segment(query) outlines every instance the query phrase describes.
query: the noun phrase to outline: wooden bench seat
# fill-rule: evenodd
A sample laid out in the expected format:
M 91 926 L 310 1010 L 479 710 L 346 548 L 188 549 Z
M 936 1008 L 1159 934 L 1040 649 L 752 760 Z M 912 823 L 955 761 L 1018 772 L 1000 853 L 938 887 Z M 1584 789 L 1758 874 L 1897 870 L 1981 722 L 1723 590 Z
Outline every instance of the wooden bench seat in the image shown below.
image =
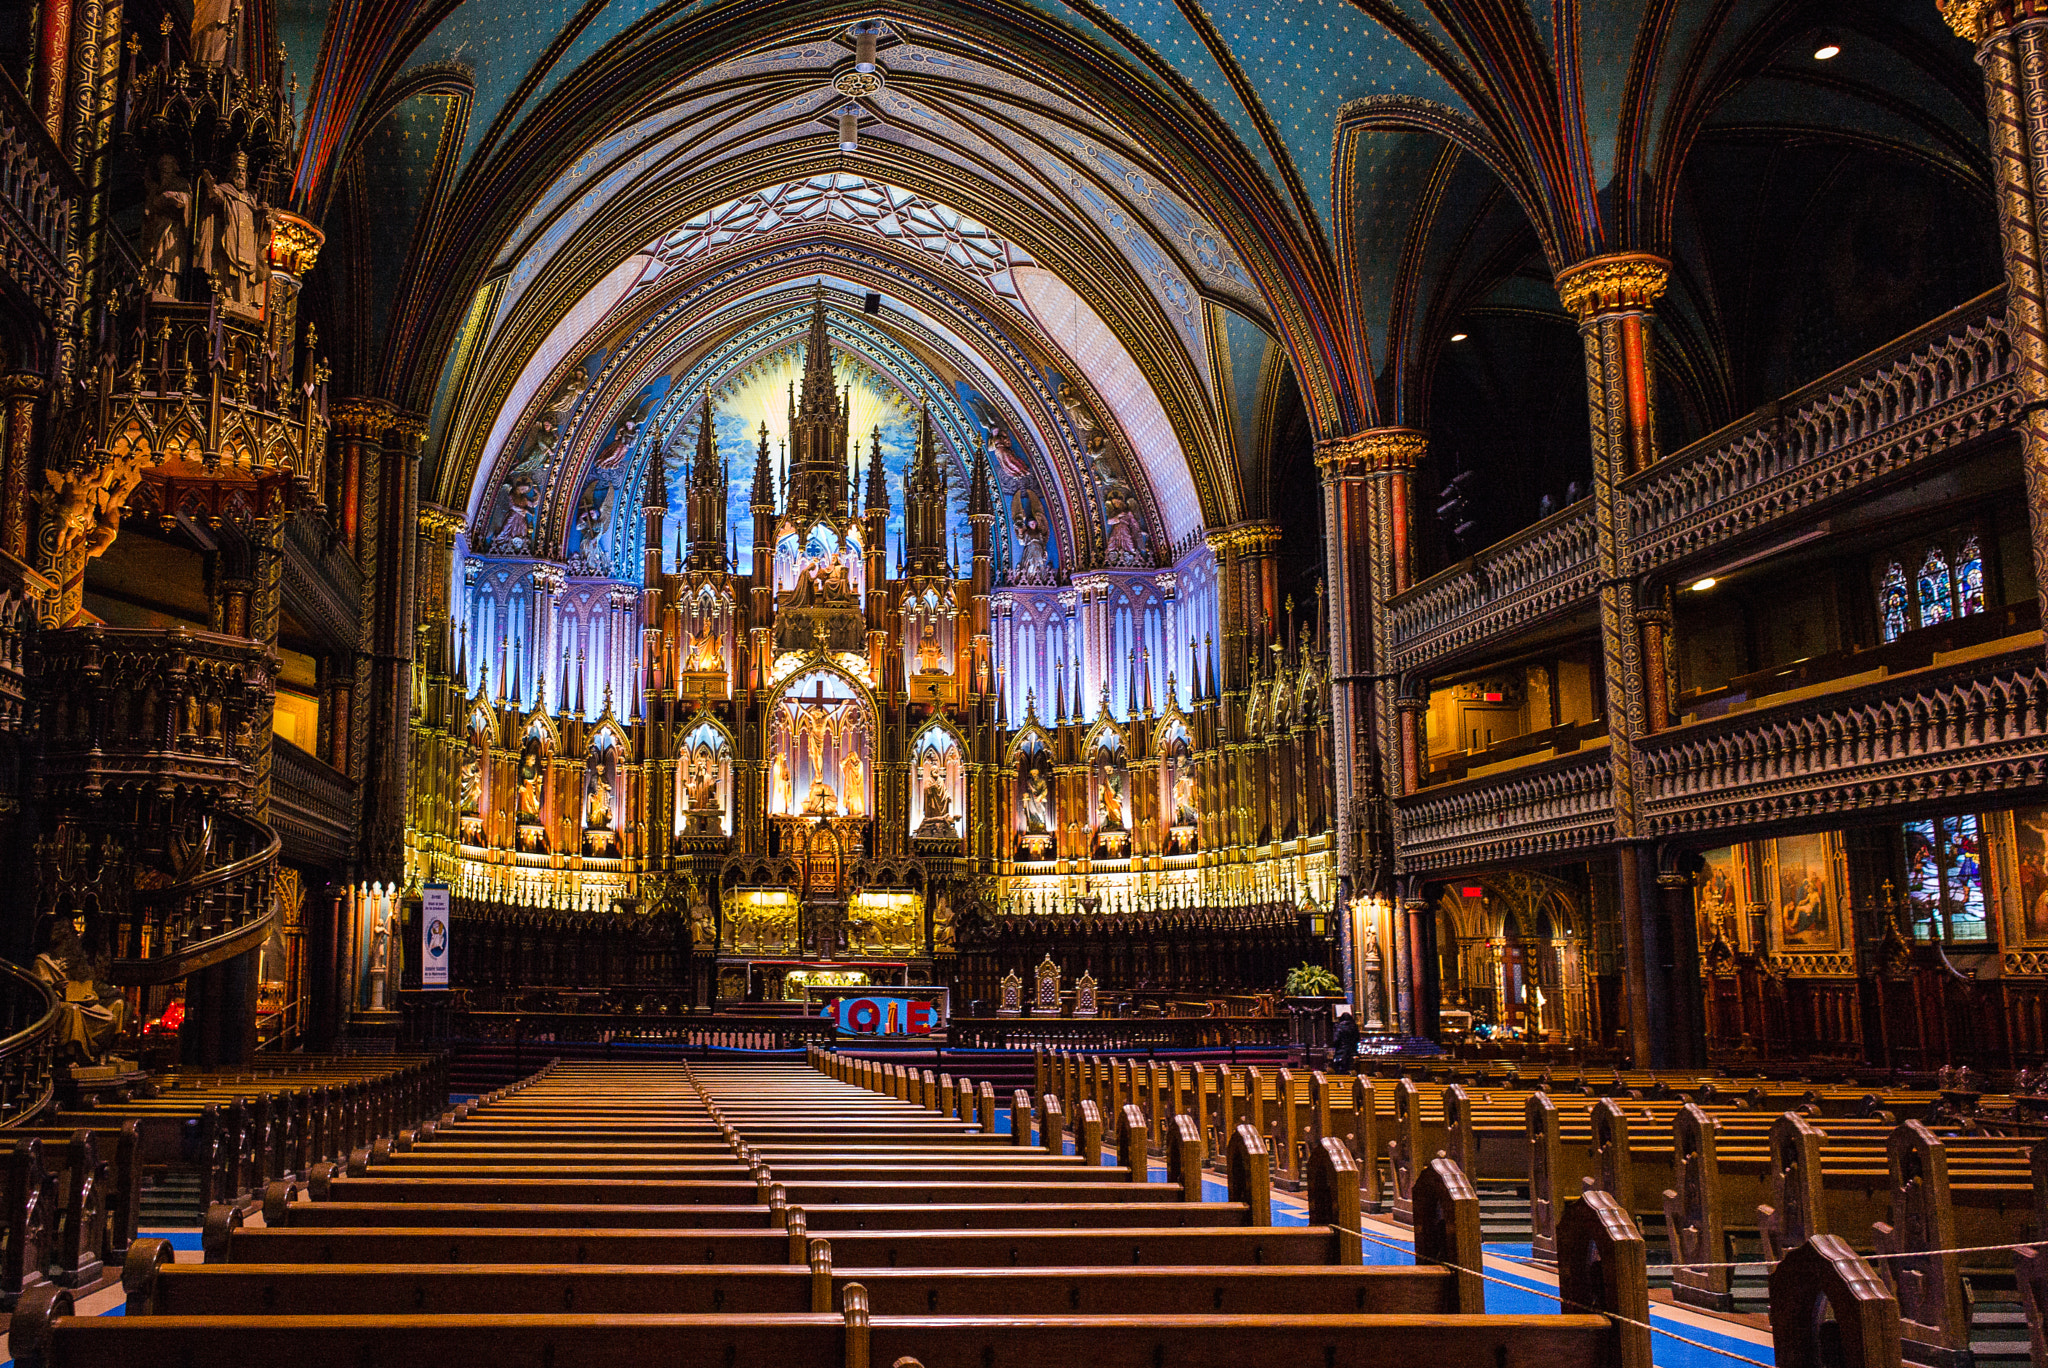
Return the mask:
M 588 1203 L 597 1202 L 687 1205 L 698 1203 L 740 1204 L 755 1198 L 758 1190 L 754 1181 L 680 1180 L 616 1177 L 599 1174 L 587 1178 L 469 1177 L 336 1178 L 327 1191 L 332 1200 L 377 1203 L 401 1203 L 411 1201 L 483 1202 L 502 1201 Z M 1117 1182 L 1059 1181 L 952 1183 L 945 1182 L 813 1181 L 781 1182 L 791 1204 L 808 1206 L 860 1201 L 923 1205 L 977 1201 L 1073 1203 L 1119 1201 L 1172 1202 L 1181 1200 L 1180 1193 L 1164 1185 Z
M 507 1265 L 483 1267 L 176 1265 L 164 1266 L 141 1288 L 130 1282 L 127 1316 L 264 1314 L 318 1315 L 346 1305 L 354 1314 L 471 1314 L 509 1309 L 622 1315 L 656 1305 L 678 1313 L 747 1313 L 813 1310 L 817 1281 L 811 1268 L 789 1266 L 599 1267 L 580 1265 Z M 1056 1269 L 865 1269 L 857 1273 L 875 1311 L 885 1314 L 1248 1314 L 1449 1314 L 1479 1310 L 1458 1305 L 1459 1278 L 1449 1270 L 1429 1267 L 1147 1268 L 1118 1265 Z M 827 1268 L 828 1307 L 838 1302 L 837 1290 L 856 1276 Z

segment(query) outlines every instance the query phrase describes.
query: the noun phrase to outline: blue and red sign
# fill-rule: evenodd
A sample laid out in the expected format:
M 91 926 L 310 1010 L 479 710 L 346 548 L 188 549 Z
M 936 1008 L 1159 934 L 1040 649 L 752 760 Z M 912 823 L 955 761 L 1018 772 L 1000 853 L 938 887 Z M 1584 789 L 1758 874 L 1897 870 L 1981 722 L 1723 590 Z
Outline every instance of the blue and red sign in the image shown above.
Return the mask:
M 824 1003 L 821 1015 L 834 1022 L 841 1032 L 859 1035 L 908 1036 L 929 1035 L 942 1023 L 939 1005 L 928 1000 L 882 996 L 848 995 L 833 998 Z

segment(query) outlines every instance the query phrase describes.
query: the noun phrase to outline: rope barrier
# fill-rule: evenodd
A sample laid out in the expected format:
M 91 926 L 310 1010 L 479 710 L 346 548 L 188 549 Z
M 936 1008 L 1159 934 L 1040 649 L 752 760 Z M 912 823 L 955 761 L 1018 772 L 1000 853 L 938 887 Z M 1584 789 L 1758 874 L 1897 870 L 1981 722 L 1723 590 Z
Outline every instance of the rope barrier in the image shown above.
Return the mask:
M 1447 1267 L 1514 1290 L 1539 1296 L 1557 1302 L 1560 1308 L 1603 1315 L 1615 1321 L 1647 1330 L 1654 1335 L 1661 1335 L 1692 1347 L 1708 1351 L 1757 1368 L 1777 1368 L 1774 1364 L 1684 1336 L 1668 1329 L 1594 1306 L 1569 1301 L 1556 1292 L 1499 1277 L 1480 1269 L 1473 1269 L 1450 1263 L 1438 1263 L 1432 1266 Z M 1366 1231 L 1333 1226 L 1387 1248 L 1413 1254 L 1413 1246 L 1386 1239 Z

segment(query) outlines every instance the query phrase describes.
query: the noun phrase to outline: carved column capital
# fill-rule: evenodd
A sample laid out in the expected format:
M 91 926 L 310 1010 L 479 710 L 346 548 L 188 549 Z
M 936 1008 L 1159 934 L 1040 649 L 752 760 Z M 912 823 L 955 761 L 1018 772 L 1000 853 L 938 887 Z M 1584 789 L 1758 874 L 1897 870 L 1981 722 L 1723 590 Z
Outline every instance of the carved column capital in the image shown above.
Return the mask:
M 325 235 L 309 221 L 282 209 L 270 207 L 267 211 L 271 232 L 267 251 L 273 268 L 301 278 L 315 266 Z
M 1559 271 L 1554 279 L 1560 299 L 1582 324 L 1604 315 L 1649 311 L 1666 290 L 1670 277 L 1670 262 L 1653 254 L 1631 252 L 1592 257 Z
M 1942 17 L 1957 36 L 1978 46 L 2028 21 L 2048 18 L 2048 0 L 1936 0 Z
M 1414 428 L 1391 426 L 1363 430 L 1355 433 L 1326 438 L 1316 444 L 1315 460 L 1325 480 L 1360 478 L 1382 472 L 1414 469 L 1427 453 L 1428 433 Z
M 451 546 L 454 540 L 466 527 L 466 522 L 462 515 L 436 505 L 422 505 L 419 514 L 419 528 L 423 535 Z
M 0 374 L 0 401 L 38 398 L 46 388 L 44 379 L 39 375 L 31 373 Z
M 385 429 L 393 423 L 394 409 L 387 401 L 371 398 L 352 397 L 340 400 L 331 406 L 329 415 L 330 427 L 337 436 L 346 441 L 381 443 Z
M 396 447 L 415 459 L 419 457 L 427 435 L 427 424 L 424 417 L 404 411 L 393 409 L 388 425 L 395 438 Z
M 1219 554 L 1227 549 L 1236 551 L 1240 555 L 1270 552 L 1277 546 L 1282 534 L 1277 524 L 1263 521 L 1247 521 L 1233 524 L 1208 535 L 1206 540 L 1211 550 Z

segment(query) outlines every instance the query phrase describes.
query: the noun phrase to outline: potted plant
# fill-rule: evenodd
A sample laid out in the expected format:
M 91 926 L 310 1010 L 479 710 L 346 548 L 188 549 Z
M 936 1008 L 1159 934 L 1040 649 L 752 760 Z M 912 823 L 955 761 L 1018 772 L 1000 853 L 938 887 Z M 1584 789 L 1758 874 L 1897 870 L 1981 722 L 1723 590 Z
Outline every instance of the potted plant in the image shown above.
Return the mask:
M 1283 986 L 1284 994 L 1291 998 L 1321 998 L 1342 996 L 1341 982 L 1333 972 L 1324 967 L 1305 962 L 1287 971 Z

